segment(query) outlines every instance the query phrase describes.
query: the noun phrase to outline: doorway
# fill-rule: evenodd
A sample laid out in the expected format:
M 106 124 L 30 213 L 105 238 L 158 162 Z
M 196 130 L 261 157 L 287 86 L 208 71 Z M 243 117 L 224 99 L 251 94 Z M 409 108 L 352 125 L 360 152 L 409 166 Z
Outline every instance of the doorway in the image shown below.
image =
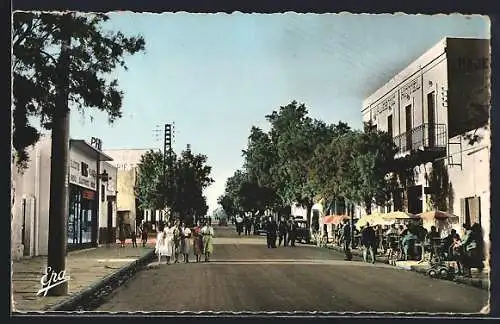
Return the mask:
M 29 228 L 27 225 L 27 211 L 28 211 L 27 207 L 27 203 L 26 199 L 22 199 L 22 211 L 23 219 L 22 230 L 21 234 L 22 236 L 21 240 L 23 245 L 23 256 L 29 256 L 30 254 L 30 247 L 29 232 Z
M 435 146 L 436 128 L 435 123 L 435 103 L 434 92 L 432 92 L 427 95 L 428 124 L 428 147 L 432 148 L 433 147 Z
M 109 201 L 108 199 L 107 206 L 107 241 L 108 243 L 112 243 L 115 241 L 116 241 L 115 235 L 113 235 L 113 205 L 112 201 Z
M 412 148 L 412 115 L 411 110 L 412 106 L 408 104 L 405 109 L 406 138 L 406 150 L 411 152 Z

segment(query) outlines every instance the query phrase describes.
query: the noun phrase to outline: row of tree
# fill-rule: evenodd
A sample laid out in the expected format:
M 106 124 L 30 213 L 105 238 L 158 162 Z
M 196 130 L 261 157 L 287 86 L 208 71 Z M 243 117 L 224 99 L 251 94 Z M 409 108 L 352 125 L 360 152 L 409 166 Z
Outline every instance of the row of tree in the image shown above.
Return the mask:
M 194 154 L 188 149 L 181 152 L 180 156 L 176 156 L 173 152 L 165 156 L 161 151 L 149 151 L 141 157 L 141 161 L 138 166 L 138 171 L 136 187 L 136 193 L 142 209 L 161 210 L 168 210 L 191 225 L 195 220 L 205 216 L 208 210 L 206 198 L 203 194 L 204 189 L 215 181 L 210 177 L 211 167 L 206 164 L 207 160 L 207 156 L 202 154 Z
M 243 167 L 227 180 L 224 194 L 218 198 L 218 202 L 229 216 L 249 212 L 255 216 L 262 215 L 265 210 L 271 210 L 278 213 L 285 212 L 293 203 L 306 208 L 309 221 L 313 204 L 322 199 L 326 202 L 339 201 L 365 206 L 368 213 L 373 203 L 383 205 L 390 199 L 391 193 L 395 188 L 397 176 L 387 176 L 392 174 L 396 149 L 394 142 L 388 134 L 377 130 L 370 124 L 365 124 L 364 131 L 353 129 L 346 123 L 328 124 L 320 120 L 311 118 L 305 105 L 293 102 L 266 116 L 271 129 L 267 132 L 253 125 L 249 135 L 247 148 L 243 151 L 244 161 Z

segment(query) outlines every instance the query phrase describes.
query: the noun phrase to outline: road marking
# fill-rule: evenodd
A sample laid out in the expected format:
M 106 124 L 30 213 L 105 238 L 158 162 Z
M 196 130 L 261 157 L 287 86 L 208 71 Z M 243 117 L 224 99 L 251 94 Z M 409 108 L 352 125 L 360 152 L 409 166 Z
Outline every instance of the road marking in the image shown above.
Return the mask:
M 137 260 L 137 258 L 129 258 L 125 259 L 98 259 L 97 262 L 132 262 Z
M 380 263 L 371 264 L 371 263 L 360 262 L 339 260 L 322 260 L 300 259 L 295 260 L 293 259 L 257 259 L 235 260 L 230 260 L 214 259 L 207 263 L 203 262 L 199 263 L 201 264 L 234 265 L 324 265 L 347 266 L 366 267 L 389 268 L 394 268 L 391 266 L 386 264 Z M 166 262 L 161 262 L 160 264 L 157 262 L 153 262 L 148 265 L 148 267 L 157 267 L 160 265 L 166 265 Z M 190 263 L 197 264 L 196 262 L 192 262 Z M 185 264 L 183 263 L 177 263 L 180 264 Z

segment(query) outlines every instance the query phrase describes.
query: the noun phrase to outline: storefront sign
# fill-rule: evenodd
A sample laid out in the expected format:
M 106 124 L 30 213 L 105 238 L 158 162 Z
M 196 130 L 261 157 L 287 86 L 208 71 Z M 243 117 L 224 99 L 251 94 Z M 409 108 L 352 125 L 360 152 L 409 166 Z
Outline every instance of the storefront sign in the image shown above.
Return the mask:
M 102 140 L 98 138 L 94 137 L 92 137 L 91 140 L 91 146 L 92 146 L 96 149 L 100 151 L 102 151 Z
M 96 164 L 95 160 L 89 159 L 82 155 L 75 152 L 71 152 L 69 167 L 69 182 L 76 185 L 92 190 L 96 190 Z
M 376 119 L 376 116 L 387 110 L 392 108 L 396 103 L 396 94 L 394 93 L 391 95 L 390 95 L 386 98 L 373 109 L 373 118 Z

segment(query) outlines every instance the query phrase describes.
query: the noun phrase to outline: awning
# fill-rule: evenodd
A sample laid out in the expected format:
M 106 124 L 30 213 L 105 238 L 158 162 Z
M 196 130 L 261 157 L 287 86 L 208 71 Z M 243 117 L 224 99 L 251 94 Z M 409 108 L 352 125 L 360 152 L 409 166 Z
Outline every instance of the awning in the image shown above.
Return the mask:
M 458 218 L 460 217 L 451 213 L 437 210 L 433 211 L 429 211 L 416 215 L 423 219 L 429 220 L 430 219 L 445 219 L 454 218 Z
M 375 213 L 373 214 L 366 215 L 360 218 L 356 224 L 356 228 L 359 230 L 360 229 L 368 224 L 370 224 L 370 226 L 383 225 L 389 225 L 393 224 L 395 220 L 387 219 L 386 219 L 382 216 L 386 214 Z
M 393 212 L 381 214 L 382 218 L 387 220 L 404 219 L 417 219 L 420 217 L 419 216 L 406 212 L 400 211 L 396 211 L 394 212 Z
M 342 220 L 350 219 L 350 217 L 346 215 L 329 215 L 323 217 L 323 224 L 333 224 L 337 225 L 342 223 L 344 221 Z

